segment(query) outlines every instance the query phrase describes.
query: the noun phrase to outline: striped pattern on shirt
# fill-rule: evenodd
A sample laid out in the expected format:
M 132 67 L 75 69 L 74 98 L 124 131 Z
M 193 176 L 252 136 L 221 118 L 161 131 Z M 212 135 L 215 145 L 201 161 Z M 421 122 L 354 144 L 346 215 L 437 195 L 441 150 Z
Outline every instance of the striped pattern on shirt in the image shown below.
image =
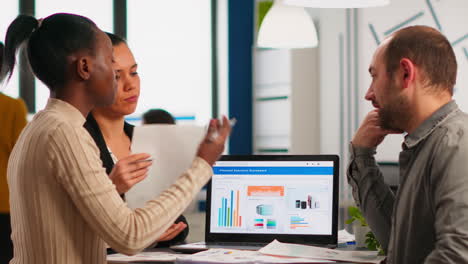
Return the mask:
M 211 167 L 201 158 L 195 158 L 190 169 L 180 176 L 174 185 L 164 192 L 157 198 L 148 202 L 145 207 L 131 210 L 120 197 L 102 165 L 97 147 L 87 131 L 83 127 L 85 119 L 78 110 L 66 102 L 50 98 L 46 108 L 35 115 L 34 119 L 24 129 L 10 157 L 8 171 L 8 178 L 12 219 L 12 237 L 14 244 L 14 258 L 11 264 L 27 264 L 44 263 L 51 264 L 106 263 L 105 242 L 114 249 L 125 254 L 135 254 L 154 242 L 174 221 L 182 212 L 200 189 L 212 175 Z

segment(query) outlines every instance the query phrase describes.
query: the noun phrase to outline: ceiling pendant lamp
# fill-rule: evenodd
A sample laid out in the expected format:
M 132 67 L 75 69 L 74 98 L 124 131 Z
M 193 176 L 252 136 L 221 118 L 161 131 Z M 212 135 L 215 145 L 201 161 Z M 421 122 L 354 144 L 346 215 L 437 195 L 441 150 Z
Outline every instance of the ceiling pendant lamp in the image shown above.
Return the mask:
M 303 7 L 291 6 L 284 5 L 282 0 L 275 0 L 272 7 L 268 12 L 263 20 L 258 33 L 257 44 L 258 47 L 269 48 L 299 48 L 316 47 L 318 44 L 317 33 L 313 21 Z
M 287 5 L 304 7 L 321 8 L 359 8 L 374 7 L 388 5 L 390 2 L 390 0 L 285 0 L 283 4 Z

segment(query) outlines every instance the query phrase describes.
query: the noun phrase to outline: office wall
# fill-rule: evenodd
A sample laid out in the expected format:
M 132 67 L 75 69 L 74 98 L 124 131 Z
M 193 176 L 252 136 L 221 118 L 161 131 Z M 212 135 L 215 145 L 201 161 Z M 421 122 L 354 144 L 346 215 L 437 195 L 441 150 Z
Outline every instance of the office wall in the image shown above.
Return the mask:
M 355 22 L 355 10 L 345 9 L 321 9 L 319 12 L 319 23 L 317 23 L 319 34 L 320 60 L 320 145 L 321 153 L 326 154 L 339 154 L 341 163 L 340 170 L 340 202 L 344 207 L 353 202 L 352 199 L 350 189 L 347 182 L 345 170 L 348 162 L 348 144 L 357 126 L 356 103 L 358 99 L 355 91 L 357 87 L 355 82 L 356 70 L 355 60 L 353 60 L 356 35 L 353 25 Z

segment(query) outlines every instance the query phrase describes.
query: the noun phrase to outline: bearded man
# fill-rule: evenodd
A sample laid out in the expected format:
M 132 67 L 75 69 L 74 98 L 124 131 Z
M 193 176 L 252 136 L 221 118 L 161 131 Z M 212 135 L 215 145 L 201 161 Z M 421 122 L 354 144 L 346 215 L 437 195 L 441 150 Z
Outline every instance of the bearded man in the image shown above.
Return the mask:
M 347 172 L 348 180 L 353 189 L 354 199 L 362 211 L 369 225 L 387 253 L 386 263 L 468 263 L 468 115 L 462 112 L 452 98 L 457 72 L 457 62 L 452 48 L 448 40 L 437 30 L 424 26 L 412 26 L 397 31 L 382 43 L 375 52 L 369 70 L 372 82 L 364 98 L 371 101 L 375 109 L 367 115 L 354 136 L 350 145 L 350 162 Z M 396 195 L 385 185 L 382 175 L 375 161 L 376 148 L 389 133 L 406 133 L 399 157 L 400 175 L 400 186 Z

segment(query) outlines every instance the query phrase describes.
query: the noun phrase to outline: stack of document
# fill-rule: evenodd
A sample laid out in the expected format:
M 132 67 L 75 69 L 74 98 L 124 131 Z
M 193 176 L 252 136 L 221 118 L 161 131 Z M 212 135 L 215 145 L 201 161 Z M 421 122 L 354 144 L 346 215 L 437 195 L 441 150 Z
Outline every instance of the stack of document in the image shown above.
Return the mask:
M 162 252 L 142 252 L 132 256 L 129 256 L 121 254 L 112 254 L 107 256 L 108 263 L 118 263 L 141 262 L 174 262 L 178 256 L 182 256 L 186 254 L 167 252 Z
M 177 264 L 222 264 L 226 263 L 231 264 L 244 264 L 283 263 L 333 263 L 334 261 L 321 260 L 317 259 L 303 258 L 279 257 L 271 256 L 264 255 L 257 251 L 238 250 L 224 249 L 212 249 L 205 251 L 201 252 L 188 256 L 179 257 L 175 260 Z
M 152 252 L 143 252 L 133 256 L 127 256 L 120 254 L 109 255 L 107 259 L 109 263 L 148 262 L 168 262 L 180 264 L 258 264 L 270 263 L 274 264 L 279 263 L 335 263 L 335 261 L 340 261 L 350 263 L 379 263 L 385 258 L 382 256 L 378 256 L 376 251 L 350 251 L 336 250 L 318 247 L 294 244 L 282 243 L 275 240 L 271 243 L 258 251 L 237 250 L 227 249 L 212 249 L 191 255 L 175 253 L 160 250 Z
M 378 251 L 350 251 L 331 249 L 305 245 L 282 243 L 276 240 L 259 250 L 260 253 L 268 255 L 278 256 L 308 258 L 348 262 L 359 263 L 379 263 L 386 257 L 382 256 L 378 256 Z
M 143 252 L 132 256 L 128 256 L 121 254 L 116 254 L 108 255 L 107 260 L 110 263 L 152 262 L 156 263 L 159 262 L 172 262 L 180 264 L 194 264 L 198 263 L 203 264 L 241 264 L 239 263 L 245 264 L 282 263 L 334 263 L 334 261 L 308 259 L 302 258 L 277 257 L 264 255 L 256 251 L 237 250 L 225 249 L 212 249 L 205 251 L 191 255 L 156 251 L 157 252 Z

